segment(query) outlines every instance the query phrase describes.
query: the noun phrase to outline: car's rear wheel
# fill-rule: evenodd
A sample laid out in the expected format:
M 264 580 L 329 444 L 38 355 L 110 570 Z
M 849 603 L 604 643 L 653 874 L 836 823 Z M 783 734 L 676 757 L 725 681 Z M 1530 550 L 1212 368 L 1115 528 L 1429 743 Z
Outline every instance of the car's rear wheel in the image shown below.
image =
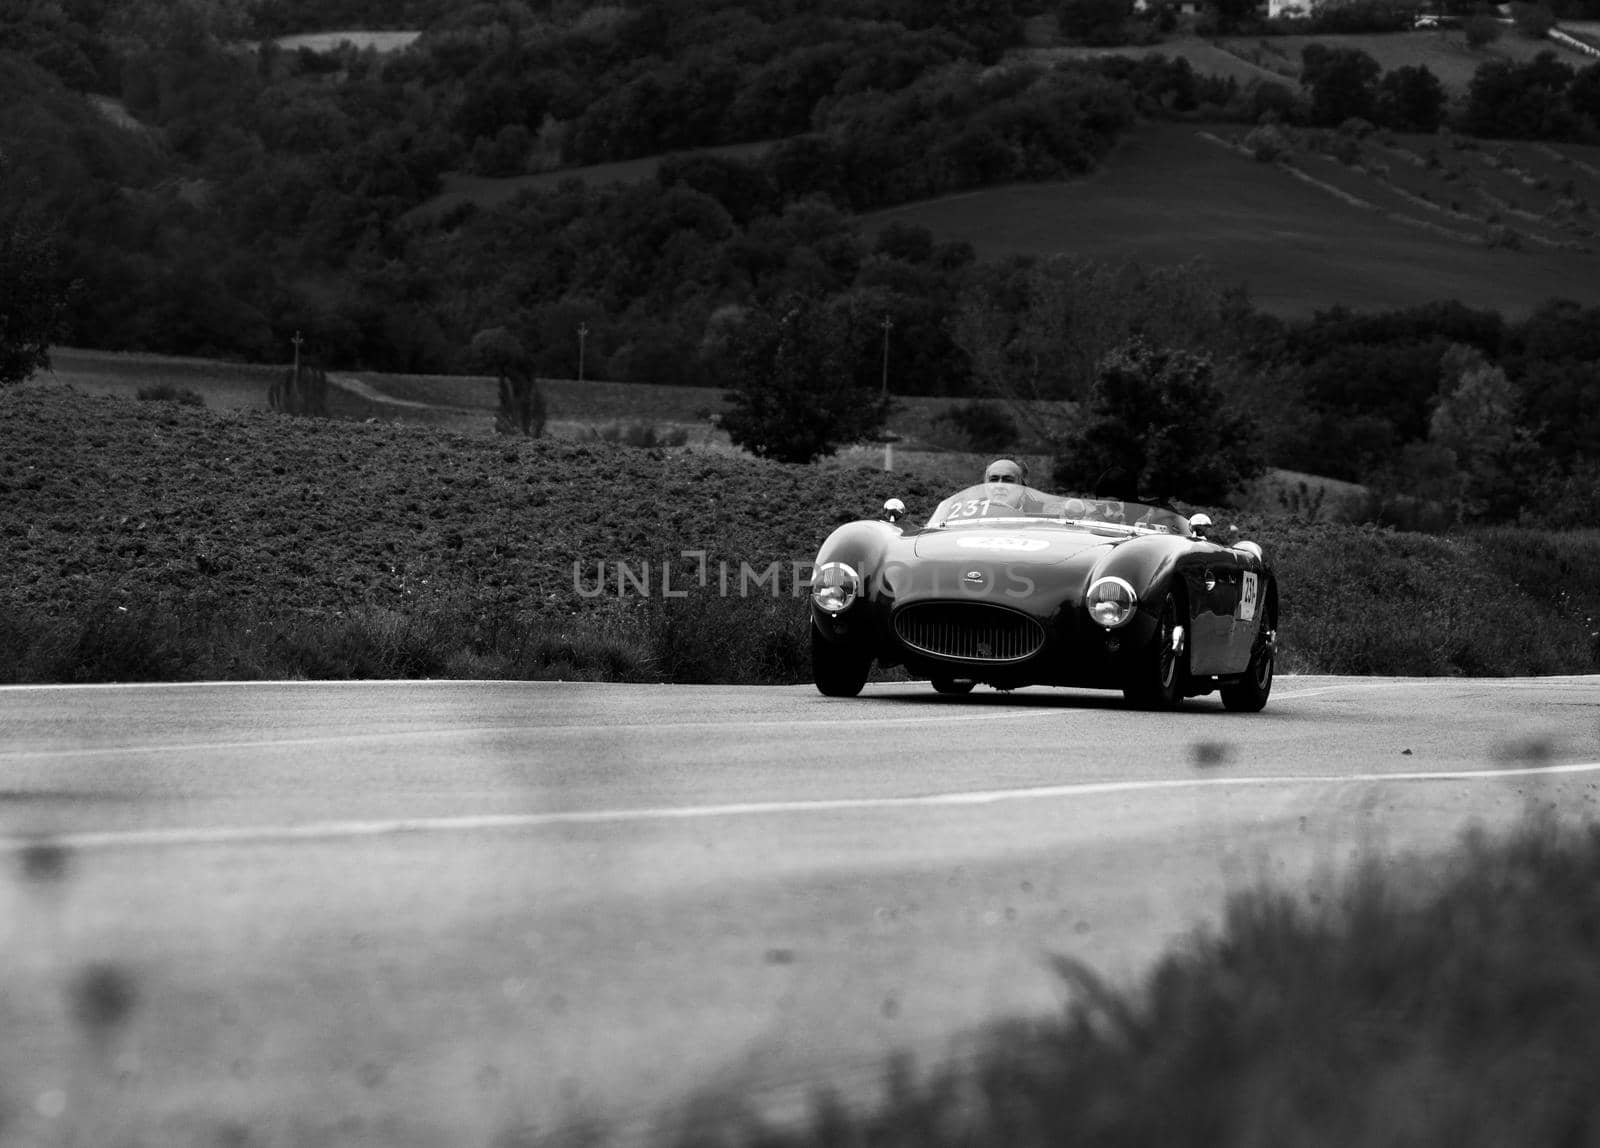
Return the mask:
M 1220 693 L 1223 704 L 1227 710 L 1235 712 L 1259 712 L 1264 706 L 1270 694 L 1273 682 L 1277 627 L 1277 606 L 1275 594 L 1268 593 L 1250 663 L 1240 680 L 1222 686 Z
M 814 681 L 819 692 L 829 697 L 853 697 L 859 694 L 866 681 L 872 662 L 871 656 L 848 644 L 829 641 L 813 626 L 811 632 L 812 665 Z
M 949 695 L 964 695 L 970 693 L 976 685 L 975 681 L 968 679 L 959 679 L 943 677 L 933 677 L 930 682 L 937 693 Z
M 1156 632 L 1150 644 L 1140 654 L 1124 687 L 1124 694 L 1128 701 L 1142 708 L 1163 710 L 1175 708 L 1184 696 L 1188 673 L 1187 625 L 1176 594 L 1169 592 L 1163 600 L 1157 616 Z

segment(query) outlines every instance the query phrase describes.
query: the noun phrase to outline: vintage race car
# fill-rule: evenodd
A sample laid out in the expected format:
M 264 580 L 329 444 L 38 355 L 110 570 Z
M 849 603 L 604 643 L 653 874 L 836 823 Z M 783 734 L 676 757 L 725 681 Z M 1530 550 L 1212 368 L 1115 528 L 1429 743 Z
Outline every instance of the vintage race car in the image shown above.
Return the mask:
M 1117 689 L 1139 707 L 1164 709 L 1216 690 L 1227 710 L 1260 711 L 1272 688 L 1279 608 L 1277 583 L 1257 543 L 1208 539 L 1209 519 L 1130 501 L 1049 494 L 1024 485 L 995 483 L 972 486 L 943 501 L 921 528 L 907 523 L 899 499 L 887 502 L 882 519 L 851 522 L 830 533 L 817 555 L 811 584 L 812 650 L 815 685 L 825 695 L 848 698 L 861 692 L 872 665 L 903 666 L 942 693 L 964 694 L 980 683 L 1004 690 L 1030 685 Z

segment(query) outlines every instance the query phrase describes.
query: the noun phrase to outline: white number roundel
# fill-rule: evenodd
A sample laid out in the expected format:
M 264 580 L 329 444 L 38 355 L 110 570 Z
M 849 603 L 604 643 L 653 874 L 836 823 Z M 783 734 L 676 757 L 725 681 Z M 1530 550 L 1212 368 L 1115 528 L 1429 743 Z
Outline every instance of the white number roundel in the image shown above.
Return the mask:
M 967 549 L 1008 552 L 1034 552 L 1048 548 L 1049 542 L 1044 539 L 1013 536 L 990 536 L 961 537 L 956 544 L 960 547 Z

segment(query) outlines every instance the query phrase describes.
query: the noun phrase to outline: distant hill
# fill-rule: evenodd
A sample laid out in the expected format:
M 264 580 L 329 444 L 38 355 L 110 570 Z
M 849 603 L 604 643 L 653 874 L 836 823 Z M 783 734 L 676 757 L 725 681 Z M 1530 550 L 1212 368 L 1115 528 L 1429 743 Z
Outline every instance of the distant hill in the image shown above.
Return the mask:
M 1303 149 L 1290 157 L 1294 168 L 1257 161 L 1241 149 L 1247 129 L 1237 125 L 1159 123 L 1142 126 L 1094 174 L 1081 180 L 1011 185 L 909 204 L 861 217 L 871 232 L 894 220 L 927 227 L 941 240 L 968 240 L 982 259 L 1063 253 L 1110 261 L 1133 259 L 1154 266 L 1202 258 L 1227 280 L 1246 283 L 1262 310 L 1299 317 L 1338 304 L 1364 310 L 1405 307 L 1447 297 L 1519 317 L 1552 296 L 1600 303 L 1600 147 L 1486 142 L 1378 132 L 1361 143 L 1355 166 Z M 548 187 L 572 178 L 609 182 L 652 178 L 660 158 L 510 179 L 452 179 L 449 190 L 418 212 L 436 211 L 470 200 L 489 207 L 531 187 Z
M 1455 150 L 1437 137 L 1378 134 L 1363 141 L 1354 167 L 1306 150 L 1291 153 L 1293 168 L 1257 161 L 1239 148 L 1244 127 L 1155 123 L 1138 129 L 1093 176 L 1076 181 L 1008 186 L 899 207 L 864 217 L 872 229 L 896 220 L 929 228 L 938 239 L 968 240 L 982 258 L 1067 253 L 1100 260 L 1134 259 L 1153 266 L 1203 258 L 1228 281 L 1245 282 L 1261 309 L 1284 315 L 1304 315 L 1339 303 L 1365 311 L 1406 306 L 1446 297 L 1520 316 L 1552 295 L 1600 303 L 1600 148 L 1458 141 L 1466 150 Z
M 1552 296 L 1600 302 L 1600 216 L 1600 147 L 1485 142 L 1460 151 L 1438 137 L 1382 135 L 1365 140 L 1354 166 L 1306 152 L 1286 166 L 1258 163 L 1237 149 L 1247 129 L 1238 125 L 1152 124 L 1134 133 L 1099 171 L 1085 179 L 998 187 L 898 207 L 862 217 L 871 231 L 894 219 L 928 227 L 938 239 L 969 240 L 982 258 L 1058 253 L 1159 264 L 1204 258 L 1230 280 L 1246 283 L 1262 309 L 1292 317 L 1339 304 L 1362 309 L 1404 307 L 1446 297 L 1520 316 Z M 1367 51 L 1387 71 L 1407 65 L 1426 65 L 1452 95 L 1464 95 L 1476 68 L 1495 58 L 1522 62 L 1548 50 L 1577 69 L 1593 62 L 1574 49 L 1509 33 L 1484 49 L 1471 49 L 1458 28 L 1381 35 L 1177 38 L 1146 46 L 1102 49 L 1038 46 L 1016 50 L 1009 58 L 1042 62 L 1116 55 L 1181 55 L 1203 74 L 1298 87 L 1301 49 L 1312 42 Z M 466 202 L 492 208 L 529 189 L 551 188 L 570 178 L 598 184 L 652 179 L 662 156 L 499 179 L 449 175 L 443 192 L 412 213 L 430 217 Z M 707 149 L 719 155 L 757 155 L 771 143 Z

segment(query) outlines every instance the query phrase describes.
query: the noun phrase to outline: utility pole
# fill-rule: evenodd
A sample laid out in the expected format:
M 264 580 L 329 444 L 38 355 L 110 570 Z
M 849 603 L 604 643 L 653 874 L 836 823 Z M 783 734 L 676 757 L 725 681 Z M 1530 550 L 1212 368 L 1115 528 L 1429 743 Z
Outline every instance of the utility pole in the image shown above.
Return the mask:
M 885 401 L 888 397 L 888 375 L 889 335 L 894 326 L 893 321 L 889 315 L 885 314 L 882 319 L 880 325 L 883 331 L 882 358 L 882 381 L 880 398 Z
M 578 379 L 580 383 L 584 380 L 586 339 L 589 332 L 586 322 L 581 322 L 577 330 L 580 343 L 580 350 L 578 366 Z
M 889 335 L 894 326 L 892 318 L 886 313 L 882 318 L 880 325 L 883 331 L 882 356 L 882 375 L 880 400 L 886 407 L 888 400 L 888 375 Z M 884 471 L 893 471 L 893 447 L 894 435 L 885 429 L 884 436 Z

